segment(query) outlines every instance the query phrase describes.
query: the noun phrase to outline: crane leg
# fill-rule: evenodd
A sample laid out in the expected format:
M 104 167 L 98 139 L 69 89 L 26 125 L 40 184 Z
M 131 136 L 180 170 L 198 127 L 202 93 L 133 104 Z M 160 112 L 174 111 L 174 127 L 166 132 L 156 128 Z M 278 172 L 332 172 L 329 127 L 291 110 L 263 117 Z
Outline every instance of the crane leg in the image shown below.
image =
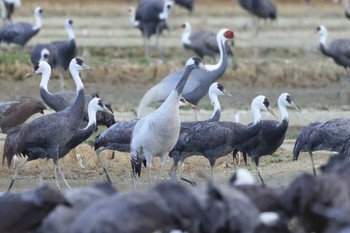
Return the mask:
M 64 91 L 65 89 L 64 79 L 61 69 L 59 72 L 60 83 L 60 87 L 61 91 Z
M 253 161 L 252 161 L 254 166 L 255 166 L 256 171 L 262 183 L 262 185 L 265 185 L 265 183 L 260 173 L 258 165 L 255 165 L 257 164 Z
M 112 182 L 112 179 L 111 179 L 109 174 L 102 161 L 99 155 L 99 152 L 96 152 L 96 155 L 101 167 L 102 167 L 108 181 L 111 182 Z
M 161 48 L 159 41 L 160 34 L 160 30 L 159 26 L 160 28 L 159 24 L 157 27 L 156 34 L 156 47 L 158 48 L 159 58 L 160 60 L 164 61 L 164 53 L 162 47 Z
M 19 164 L 16 169 L 14 175 L 8 188 L 6 192 L 10 192 L 14 183 L 21 168 L 29 161 L 27 157 L 26 159 Z
M 149 57 L 149 39 L 145 37 L 144 38 L 144 55 L 145 59 L 147 59 L 148 61 Z
M 310 158 L 312 166 L 314 176 L 316 177 L 317 176 L 316 171 L 315 165 L 314 162 L 313 155 L 311 151 L 309 151 Z
M 57 167 L 59 174 L 64 182 L 67 188 L 71 189 L 71 188 L 64 176 L 58 164 L 58 160 L 57 162 Z
M 41 169 L 39 177 L 39 184 L 40 186 L 43 182 L 43 178 L 45 174 L 45 170 L 47 163 L 49 159 L 49 157 L 47 157 L 44 162 L 43 167 Z
M 135 174 L 132 168 L 131 170 L 131 174 L 132 184 L 133 190 L 136 190 L 136 183 L 135 178 L 136 180 Z

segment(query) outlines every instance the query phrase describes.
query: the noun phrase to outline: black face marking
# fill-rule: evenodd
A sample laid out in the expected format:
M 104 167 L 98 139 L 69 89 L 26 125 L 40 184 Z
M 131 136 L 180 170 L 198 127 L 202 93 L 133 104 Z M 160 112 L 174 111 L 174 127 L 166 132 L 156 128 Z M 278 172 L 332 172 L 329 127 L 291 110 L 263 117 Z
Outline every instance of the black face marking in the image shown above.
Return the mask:
M 267 109 L 270 105 L 270 103 L 266 97 L 263 102 L 264 105 Z
M 40 8 L 39 13 L 42 14 L 43 12 L 42 8 L 41 10 Z
M 98 103 L 99 106 L 103 108 L 104 104 L 103 105 L 102 100 L 99 100 Z
M 319 25 L 316 29 L 318 31 L 322 30 L 321 29 Z
M 291 104 L 292 100 L 291 96 L 289 95 L 286 96 L 286 101 L 290 104 Z
M 182 96 L 180 99 L 180 103 L 181 102 L 185 104 L 186 102 L 184 98 Z
M 181 26 L 182 28 L 186 28 L 186 24 L 182 24 Z
M 222 93 L 224 91 L 224 87 L 221 83 L 217 83 L 217 87 Z
M 71 26 L 73 24 L 73 20 L 70 19 L 68 22 Z
M 81 66 L 82 66 L 84 62 L 83 61 L 82 59 L 78 58 L 76 58 L 76 63 Z
M 46 59 L 50 58 L 49 57 L 49 54 L 45 54 L 42 56 Z
M 173 6 L 170 4 L 169 3 L 166 7 L 168 8 L 166 9 L 169 9 Z
M 194 64 L 198 66 L 201 62 L 201 59 L 197 57 L 193 57 L 192 60 L 193 58 Z
M 35 64 L 34 69 L 34 71 L 37 71 L 39 68 L 39 64 Z

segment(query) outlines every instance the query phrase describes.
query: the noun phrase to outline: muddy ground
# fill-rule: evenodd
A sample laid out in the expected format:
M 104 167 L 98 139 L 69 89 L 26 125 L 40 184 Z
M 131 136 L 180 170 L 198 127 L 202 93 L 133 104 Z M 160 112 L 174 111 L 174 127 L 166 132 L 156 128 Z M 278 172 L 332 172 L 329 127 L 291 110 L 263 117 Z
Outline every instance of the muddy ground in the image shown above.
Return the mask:
M 22 81 L 21 77 L 32 68 L 29 57 L 31 46 L 36 43 L 66 38 L 62 23 L 68 16 L 74 20 L 76 38 L 79 49 L 79 56 L 94 68 L 94 72 L 81 74 L 88 94 L 99 90 L 105 102 L 113 105 L 116 120 L 125 120 L 134 118 L 134 112 L 143 94 L 153 85 L 171 71 L 181 68 L 184 62 L 192 53 L 183 49 L 180 43 L 180 26 L 183 21 L 190 21 L 194 29 L 205 29 L 216 31 L 224 27 L 234 29 L 236 36 L 234 50 L 236 55 L 229 60 L 229 66 L 220 81 L 235 98 L 220 98 L 223 110 L 222 120 L 234 120 L 236 112 L 240 114 L 240 121 L 244 123 L 251 121 L 249 109 L 251 99 L 259 94 L 264 94 L 274 103 L 281 92 L 291 93 L 297 105 L 303 110 L 300 114 L 290 110 L 290 128 L 287 134 L 287 139 L 279 150 L 272 156 L 267 156 L 261 159 L 261 172 L 267 184 L 278 187 L 284 187 L 297 175 L 303 172 L 311 172 L 310 162 L 307 154 L 302 154 L 299 161 L 292 162 L 292 150 L 299 128 L 315 120 L 322 121 L 336 117 L 349 115 L 348 101 L 349 97 L 347 88 L 343 88 L 338 99 L 336 94 L 340 86 L 344 86 L 346 73 L 330 59 L 323 56 L 318 50 L 318 37 L 314 30 L 320 23 L 328 26 L 330 38 L 343 37 L 350 37 L 349 21 L 344 18 L 341 6 L 327 1 L 314 1 L 307 6 L 302 1 L 288 2 L 278 1 L 279 16 L 277 23 L 261 23 L 259 36 L 255 36 L 251 18 L 233 1 L 220 1 L 221 6 L 210 1 L 197 1 L 195 12 L 191 16 L 183 9 L 176 7 L 169 20 L 170 31 L 161 38 L 165 54 L 165 61 L 159 61 L 156 51 L 152 49 L 152 58 L 148 61 L 143 58 L 142 41 L 139 30 L 129 27 L 127 9 L 136 2 L 101 1 L 98 6 L 92 1 L 74 3 L 68 8 L 58 1 L 52 2 L 42 0 L 36 2 L 44 7 L 43 28 L 36 38 L 32 39 L 21 54 L 15 46 L 0 45 L 0 99 L 9 99 L 24 95 L 40 98 L 38 91 L 39 76 Z M 79 166 L 73 151 L 60 161 L 63 172 L 72 185 L 79 186 L 106 179 L 89 144 L 85 143 L 77 148 L 77 152 L 83 155 L 83 167 Z M 102 157 L 117 187 L 124 189 L 130 188 L 130 164 L 127 153 L 116 153 L 115 159 L 111 159 L 111 152 L 102 152 Z M 209 163 L 204 157 L 193 157 L 185 160 L 183 176 L 198 182 L 205 182 L 197 173 L 209 174 Z M 16 189 L 29 188 L 35 185 L 43 161 L 34 161 L 25 166 L 19 177 Z M 218 160 L 215 168 L 214 181 L 223 183 L 232 175 L 235 169 L 232 157 L 228 155 Z M 19 21 L 32 21 L 31 12 L 35 5 L 34 1 L 26 1 L 14 17 Z M 0 191 L 5 190 L 15 169 L 4 166 L 0 168 Z M 199 103 L 200 119 L 205 119 L 211 116 L 211 107 L 207 97 Z M 50 91 L 60 90 L 56 70 L 49 85 Z M 319 152 L 316 157 L 316 162 L 319 166 L 326 161 L 331 154 Z M 185 109 L 181 111 L 182 120 L 193 120 L 192 110 Z M 67 73 L 65 83 L 66 89 L 74 90 L 74 86 Z M 46 182 L 52 182 L 51 164 L 46 173 Z M 154 175 L 158 174 L 158 160 L 155 158 Z M 171 165 L 170 158 L 164 170 L 165 177 Z M 141 187 L 146 179 L 143 175 L 139 181 Z M 205 57 L 204 62 L 212 63 L 211 59 Z M 249 161 L 248 169 L 255 171 Z M 152 111 L 155 106 L 151 106 L 147 111 Z M 267 120 L 271 116 L 264 115 Z

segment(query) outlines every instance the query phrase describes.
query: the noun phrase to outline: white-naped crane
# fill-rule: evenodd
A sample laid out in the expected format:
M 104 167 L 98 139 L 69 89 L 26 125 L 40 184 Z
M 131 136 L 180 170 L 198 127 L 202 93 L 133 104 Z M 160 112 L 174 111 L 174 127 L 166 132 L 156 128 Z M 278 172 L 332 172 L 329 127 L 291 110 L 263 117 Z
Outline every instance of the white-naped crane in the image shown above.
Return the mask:
M 181 26 L 183 30 L 181 37 L 181 41 L 185 49 L 193 50 L 196 54 L 196 55 L 202 59 L 206 56 L 208 56 L 212 58 L 215 63 L 216 61 L 216 55 L 220 55 L 220 50 L 216 39 L 216 35 L 213 31 L 203 30 L 193 31 L 189 22 L 184 22 Z M 228 44 L 225 44 L 225 48 L 228 55 L 232 56 L 233 54 Z
M 171 149 L 175 146 L 177 140 L 180 132 L 180 127 L 181 123 L 179 113 L 179 103 L 183 90 L 191 72 L 196 69 L 206 69 L 198 57 L 192 57 L 186 61 L 185 70 L 181 78 L 178 82 L 176 86 L 159 108 L 140 119 L 136 124 L 133 130 L 130 147 L 130 157 L 132 169 L 133 186 L 135 187 L 135 174 L 140 176 L 141 172 L 141 164 L 145 159 L 148 168 L 149 176 L 149 183 L 151 180 L 151 170 L 153 157 L 160 157 L 161 163 L 161 170 Z
M 72 104 L 64 110 L 50 114 L 37 118 L 30 123 L 9 132 L 5 141 L 3 157 L 3 164 L 6 158 L 9 166 L 11 165 L 12 157 L 15 155 L 21 155 L 26 156 L 26 159 L 21 162 L 16 169 L 8 190 L 10 191 L 20 169 L 29 161 L 40 158 L 45 158 L 48 156 L 53 159 L 54 165 L 54 174 L 57 187 L 60 188 L 57 177 L 57 171 L 67 186 L 69 186 L 62 173 L 58 163 L 60 146 L 61 147 L 70 141 L 78 129 L 83 119 L 85 101 L 84 86 L 79 75 L 79 71 L 84 70 L 91 70 L 91 68 L 85 64 L 83 60 L 79 58 L 73 58 L 70 64 L 69 69 L 76 86 L 76 96 Z M 42 60 L 40 63 L 34 66 L 33 73 L 37 74 L 45 72 L 50 69 L 50 65 Z
M 272 120 L 262 120 L 260 128 L 256 135 L 238 146 L 236 151 L 233 152 L 234 154 L 238 151 L 242 152 L 244 157 L 247 155 L 252 158 L 252 162 L 256 168 L 259 178 L 264 185 L 263 179 L 258 169 L 260 157 L 267 155 L 272 155 L 282 144 L 285 138 L 289 123 L 289 118 L 287 110 L 287 107 L 294 108 L 299 112 L 300 111 L 293 101 L 291 95 L 288 93 L 282 93 L 278 99 L 278 106 L 280 113 L 280 121 Z
M 209 122 L 204 122 L 196 125 L 181 134 L 174 148 L 171 150 L 170 155 L 173 159 L 173 169 L 177 170 L 178 161 L 183 161 L 187 158 L 194 155 L 201 155 L 205 157 L 209 160 L 211 169 L 211 176 L 212 178 L 215 164 L 217 159 L 230 153 L 241 144 L 253 137 L 259 132 L 261 125 L 262 118 L 260 110 L 265 110 L 274 114 L 272 109 L 270 107 L 270 103 L 266 97 L 262 95 L 259 95 L 252 100 L 251 107 L 253 114 L 254 122 L 250 125 L 245 125 L 240 123 L 227 121 Z
M 24 47 L 30 39 L 37 35 L 40 30 L 42 26 L 41 17 L 42 12 L 43 12 L 42 8 L 39 6 L 35 8 L 34 13 L 35 23 L 34 25 L 30 23 L 24 22 L 19 22 L 6 24 L 1 28 L 0 29 L 0 43 L 5 43 L 9 44 L 11 43 L 19 45 L 22 51 Z
M 206 67 L 210 72 L 205 71 L 197 69 L 192 72 L 191 73 L 187 82 L 184 88 L 182 95 L 187 101 L 195 105 L 207 94 L 209 88 L 212 83 L 217 81 L 224 73 L 228 64 L 227 52 L 225 47 L 226 42 L 234 38 L 234 34 L 232 30 L 228 29 L 221 29 L 217 34 L 216 38 L 220 51 L 220 58 L 217 64 L 213 65 L 206 65 Z M 145 93 L 140 102 L 137 111 L 137 116 L 140 118 L 145 108 L 152 103 L 164 101 L 175 87 L 184 73 L 184 69 L 181 69 L 172 73 L 168 75 Z

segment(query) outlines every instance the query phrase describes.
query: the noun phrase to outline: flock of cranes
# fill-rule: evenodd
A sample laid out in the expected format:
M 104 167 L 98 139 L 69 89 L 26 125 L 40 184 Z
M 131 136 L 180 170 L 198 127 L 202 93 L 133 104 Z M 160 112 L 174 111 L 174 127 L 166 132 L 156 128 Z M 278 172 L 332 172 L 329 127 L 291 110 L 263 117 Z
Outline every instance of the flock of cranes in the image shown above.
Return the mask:
M 287 233 L 292 232 L 290 223 L 293 216 L 301 227 L 295 232 L 348 232 L 350 228 L 348 214 L 350 210 L 350 186 L 348 169 L 350 148 L 350 118 L 337 118 L 322 122 L 313 122 L 301 129 L 293 149 L 293 159 L 297 160 L 301 152 L 309 152 L 314 175 L 306 174 L 299 176 L 286 188 L 274 189 L 266 186 L 259 169 L 259 161 L 262 156 L 271 155 L 284 143 L 289 123 L 288 107 L 300 112 L 290 93 L 282 92 L 277 100 L 280 117 L 276 116 L 269 99 L 263 95 L 256 96 L 251 102 L 252 122 L 248 124 L 220 120 L 221 108 L 218 96 L 233 96 L 218 81 L 228 67 L 229 55 L 233 55 L 229 44 L 236 36 L 230 28 L 221 28 L 216 34 L 209 31 L 192 31 L 188 22 L 183 23 L 184 32 L 181 38 L 186 49 L 191 49 L 198 57 L 189 57 L 183 69 L 170 73 L 145 93 L 137 109 L 137 119 L 126 121 L 115 121 L 113 110 L 103 103 L 98 93 L 86 96 L 84 84 L 80 76 L 81 71 L 93 69 L 77 56 L 77 46 L 72 27 L 73 21 L 67 18 L 64 24 L 69 40 L 57 40 L 33 45 L 30 58 L 35 68 L 24 77 L 40 76 L 39 93 L 42 101 L 25 96 L 12 100 L 0 102 L 0 131 L 6 134 L 2 161 L 10 166 L 15 155 L 25 157 L 16 168 L 6 194 L 0 197 L 0 220 L 0 232 L 171 232 L 175 230 L 182 232 L 222 232 Z M 108 127 L 94 139 L 94 149 L 109 182 L 88 188 L 70 189 L 60 192 L 44 185 L 23 193 L 9 193 L 21 169 L 27 162 L 39 159 L 46 159 L 39 176 L 39 183 L 42 184 L 47 162 L 53 160 L 53 171 L 57 188 L 60 189 L 58 175 L 69 188 L 58 161 L 92 135 L 99 124 Z M 100 152 L 107 149 L 129 153 L 132 184 L 135 190 L 136 176 L 141 176 L 142 165 L 148 168 L 148 182 L 152 182 L 152 166 L 154 157 L 160 157 L 160 170 L 158 178 L 163 178 L 162 169 L 168 156 L 174 160 L 169 174 L 174 179 L 158 183 L 149 189 L 118 193 L 111 185 L 111 178 L 100 157 Z M 166 21 L 173 4 L 179 4 L 193 11 L 193 1 L 141 0 L 137 8 L 130 10 L 132 26 L 140 29 L 144 40 L 144 56 L 149 57 L 149 38 L 156 34 L 159 56 L 163 58 L 163 52 L 158 40 L 168 26 Z M 250 156 L 262 185 L 257 185 L 254 178 L 248 171 L 239 169 L 228 183 L 218 186 L 213 181 L 216 160 L 231 153 L 234 158 L 240 151 L 245 159 Z M 38 7 L 34 9 L 35 25 L 24 23 L 6 23 L 0 30 L 0 42 L 18 44 L 22 51 L 29 40 L 40 31 L 42 8 Z M 211 173 L 206 185 L 190 188 L 181 183 L 181 162 L 193 155 L 203 156 L 209 161 Z M 320 37 L 320 51 L 333 59 L 336 64 L 348 70 L 350 66 L 350 39 L 336 39 L 327 44 L 327 28 L 321 24 L 317 29 Z M 179 107 L 188 103 L 195 109 L 199 102 L 207 93 L 213 108 L 212 115 L 208 120 L 181 122 Z M 277 19 L 277 7 L 269 0 L 238 0 L 239 4 L 251 14 L 261 19 Z M 69 70 L 76 88 L 75 92 L 66 91 L 54 92 L 48 90 L 52 69 Z M 327 164 L 321 167 L 321 176 L 317 177 L 312 153 L 318 150 L 332 151 L 340 154 L 331 158 Z M 144 116 L 144 108 L 154 102 L 162 102 L 160 106 Z M 267 111 L 280 120 L 264 120 L 261 111 Z M 6 21 L 10 21 L 12 11 L 7 9 L 8 0 L 0 0 L 7 10 Z M 216 64 L 202 64 L 203 56 L 211 56 Z M 26 123 L 27 119 L 37 113 L 44 115 Z M 53 109 L 53 113 L 43 114 L 47 107 Z M 60 88 L 64 89 L 62 74 Z M 215 55 L 219 55 L 219 62 L 215 61 Z M 344 0 L 344 7 L 348 6 L 347 0 Z

